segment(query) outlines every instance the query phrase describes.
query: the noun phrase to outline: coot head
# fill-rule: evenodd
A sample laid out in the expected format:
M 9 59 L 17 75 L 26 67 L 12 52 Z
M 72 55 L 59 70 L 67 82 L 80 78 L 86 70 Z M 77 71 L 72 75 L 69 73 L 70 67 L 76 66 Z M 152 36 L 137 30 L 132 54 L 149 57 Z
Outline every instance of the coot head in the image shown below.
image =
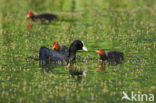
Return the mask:
M 33 12 L 30 10 L 28 10 L 27 15 L 28 18 L 30 18 L 34 16 Z
M 83 42 L 84 41 L 79 40 L 75 40 L 70 46 L 69 51 L 69 61 L 74 61 L 76 57 L 76 53 L 79 49 L 80 50 L 88 51 Z
M 60 49 L 60 44 L 58 42 L 54 42 L 53 47 L 54 50 L 59 51 Z
M 77 50 L 75 51 L 80 50 L 88 51 L 83 42 L 84 41 L 78 40 L 76 40 L 71 44 L 70 49 L 70 50 Z M 71 52 L 72 52 L 73 51 L 71 51 Z
M 99 55 L 100 56 L 108 56 L 107 52 L 105 50 L 99 49 L 96 51 Z

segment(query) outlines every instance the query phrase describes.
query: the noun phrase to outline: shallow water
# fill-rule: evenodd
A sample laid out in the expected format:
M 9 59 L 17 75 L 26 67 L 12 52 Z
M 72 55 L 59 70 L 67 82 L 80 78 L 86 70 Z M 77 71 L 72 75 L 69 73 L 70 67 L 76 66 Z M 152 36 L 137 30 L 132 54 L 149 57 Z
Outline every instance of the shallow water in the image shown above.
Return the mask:
M 12 1 L 6 2 L 2 0 L 3 5 L 1 11 L 2 12 L 1 21 L 0 46 L 0 102 L 3 103 L 22 103 L 54 103 L 52 102 L 61 103 L 63 102 L 68 103 L 113 103 L 120 103 L 123 95 L 122 92 L 125 91 L 129 96 L 133 90 L 137 94 L 154 94 L 156 97 L 156 60 L 155 62 L 156 56 L 155 54 L 156 50 L 156 27 L 156 17 L 155 13 L 156 2 L 152 0 L 146 3 L 146 0 L 138 1 L 134 1 L 128 0 L 127 2 L 123 0 L 115 1 L 100 0 L 94 1 L 90 0 L 86 1 L 81 0 L 79 1 L 67 1 L 61 2 L 61 0 L 55 1 L 56 0 L 44 2 L 40 0 L 37 2 L 23 0 L 14 2 Z M 74 66 L 64 65 L 59 65 L 51 64 L 47 67 L 41 67 L 40 68 L 38 58 L 39 49 L 42 45 L 52 49 L 52 43 L 58 41 L 69 46 L 72 41 L 77 39 L 82 40 L 88 49 L 88 52 L 79 51 L 77 54 L 77 61 Z M 105 49 L 109 51 L 115 50 L 123 52 L 125 60 L 122 64 L 114 65 L 107 64 L 101 65 L 96 52 L 97 49 Z M 26 13 L 29 8 L 38 13 L 49 12 L 57 14 L 60 19 L 48 25 L 38 23 L 33 23 L 30 20 L 26 19 Z M 77 75 L 80 71 L 85 71 L 85 76 Z M 32 28 L 27 28 L 28 23 L 32 24 Z M 125 100 L 121 101 L 126 103 L 131 101 Z

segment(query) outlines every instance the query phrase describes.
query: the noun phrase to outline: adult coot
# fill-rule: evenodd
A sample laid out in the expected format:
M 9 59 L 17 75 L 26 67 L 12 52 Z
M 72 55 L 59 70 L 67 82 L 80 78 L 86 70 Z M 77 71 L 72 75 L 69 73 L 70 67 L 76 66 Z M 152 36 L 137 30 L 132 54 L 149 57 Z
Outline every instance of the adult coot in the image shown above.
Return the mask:
M 66 63 L 71 62 L 73 62 L 76 58 L 76 53 L 79 49 L 80 50 L 88 51 L 84 44 L 81 40 L 75 40 L 70 46 L 69 50 L 69 54 L 68 56 L 55 50 L 50 49 L 46 47 L 41 47 L 39 53 L 39 59 L 42 63 L 43 60 L 45 64 L 46 61 L 50 62 L 48 61 L 59 62 L 68 62 Z
M 27 17 L 32 19 L 33 21 L 37 20 L 46 21 L 47 20 L 48 21 L 52 21 L 56 19 L 58 17 L 56 15 L 47 13 L 35 15 L 32 11 L 28 10 L 27 15 Z
M 121 52 L 115 51 L 107 52 L 104 50 L 100 49 L 96 51 L 99 55 L 101 60 L 103 61 L 107 61 L 113 63 L 117 63 L 117 64 L 122 62 L 124 59 L 124 54 Z

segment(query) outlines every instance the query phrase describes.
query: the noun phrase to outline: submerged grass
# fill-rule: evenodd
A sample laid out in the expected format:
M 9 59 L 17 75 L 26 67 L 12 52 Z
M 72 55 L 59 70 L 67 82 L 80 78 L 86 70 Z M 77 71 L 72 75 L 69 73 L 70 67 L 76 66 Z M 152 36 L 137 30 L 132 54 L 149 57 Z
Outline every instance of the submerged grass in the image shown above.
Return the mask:
M 60 103 L 64 102 L 69 103 L 78 102 L 89 103 L 117 103 L 121 102 L 122 94 L 122 90 L 130 95 L 132 90 L 137 94 L 139 90 L 143 95 L 143 93 L 156 95 L 156 73 L 155 66 L 156 38 L 156 12 L 155 14 L 156 6 L 156 2 L 153 0 L 140 0 L 136 1 L 128 0 L 95 0 L 69 0 L 65 1 L 61 0 L 45 0 L 47 1 L 39 0 L 35 1 L 31 0 L 26 1 L 24 0 L 9 1 L 1 0 L 2 7 L 1 5 L 0 23 L 0 69 L 0 102 L 3 103 L 46 103 Z M 42 46 L 52 48 L 53 42 L 58 41 L 69 46 L 71 42 L 76 39 L 83 40 L 89 51 L 87 52 L 78 52 L 78 59 L 76 64 L 78 69 L 87 71 L 86 76 L 82 76 L 80 79 L 71 76 L 69 71 L 66 66 L 54 67 L 52 66 L 47 69 L 39 67 L 39 62 L 28 57 L 38 57 L 39 48 Z M 95 51 L 98 49 L 104 49 L 122 51 L 125 55 L 125 63 L 114 66 L 106 64 L 102 67 L 98 60 L 97 61 L 98 56 Z M 52 24 L 47 25 L 39 23 L 34 23 L 27 19 L 26 20 L 26 15 L 28 8 L 38 13 L 42 13 L 46 12 L 58 14 L 60 20 L 50 23 Z M 32 28 L 30 29 L 26 28 L 28 23 L 32 23 Z M 130 102 L 125 100 L 124 100 L 122 102 Z

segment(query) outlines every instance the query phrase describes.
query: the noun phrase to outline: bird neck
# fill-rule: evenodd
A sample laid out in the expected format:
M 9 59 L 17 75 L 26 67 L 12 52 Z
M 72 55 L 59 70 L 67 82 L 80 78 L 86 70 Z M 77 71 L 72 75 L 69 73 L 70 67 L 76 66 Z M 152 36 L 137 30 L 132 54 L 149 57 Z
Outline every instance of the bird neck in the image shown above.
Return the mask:
M 101 55 L 100 54 L 100 58 L 104 60 L 107 60 L 108 58 L 108 54 L 109 53 L 105 52 Z
M 101 56 L 106 57 L 108 57 L 108 53 L 105 51 L 104 50 Z
M 76 57 L 76 54 L 77 50 L 74 46 L 70 46 L 69 51 L 69 61 L 74 61 Z
M 37 16 L 33 14 L 30 18 L 33 19 L 37 18 L 35 17 Z

